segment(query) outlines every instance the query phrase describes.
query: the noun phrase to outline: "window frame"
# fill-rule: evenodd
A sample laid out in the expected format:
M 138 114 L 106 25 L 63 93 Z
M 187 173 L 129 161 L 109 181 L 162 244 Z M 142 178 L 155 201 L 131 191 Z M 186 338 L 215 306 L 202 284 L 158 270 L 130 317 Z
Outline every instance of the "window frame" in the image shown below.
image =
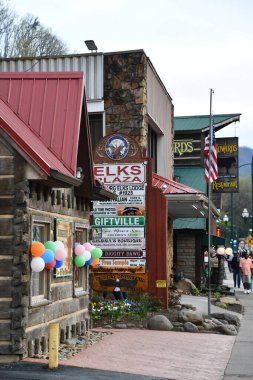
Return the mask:
M 30 268 L 30 307 L 34 307 L 45 304 L 51 303 L 51 271 L 45 270 L 45 269 L 41 272 L 37 273 L 43 276 L 43 292 L 37 295 L 33 295 L 33 288 L 32 271 Z M 31 226 L 30 237 L 31 245 L 33 242 L 33 229 L 34 225 L 41 225 L 46 227 L 46 234 L 45 241 L 51 240 L 52 234 L 52 219 L 50 218 L 38 215 L 31 215 Z M 30 260 L 31 262 L 32 257 L 31 255 Z
M 103 112 L 92 112 L 88 114 L 90 128 L 92 147 L 93 150 L 94 148 L 100 140 L 104 137 L 105 133 L 105 113 Z M 99 127 L 99 133 L 103 135 L 99 138 L 101 139 L 96 139 L 98 133 L 95 133 L 95 128 L 98 128 L 97 126 L 91 125 L 96 122 L 95 118 L 97 117 L 97 120 L 101 121 L 101 124 Z M 100 119 L 101 116 L 101 120 Z
M 153 159 L 152 166 L 152 170 L 156 173 L 157 173 L 158 161 L 158 151 L 157 147 L 158 143 L 158 136 L 154 129 L 148 123 L 148 156 Z
M 73 293 L 75 297 L 81 296 L 84 295 L 89 294 L 89 270 L 88 266 L 83 266 L 85 267 L 79 268 L 75 267 L 73 271 Z M 87 242 L 89 237 L 90 227 L 88 224 L 79 223 L 75 223 L 74 226 L 74 243 L 82 243 Z M 84 234 L 83 239 L 81 239 L 85 241 L 79 242 L 81 241 L 77 241 L 77 231 L 85 233 Z M 77 280 L 77 275 L 76 277 L 77 271 L 79 275 Z M 76 286 L 76 280 L 78 281 L 78 286 Z

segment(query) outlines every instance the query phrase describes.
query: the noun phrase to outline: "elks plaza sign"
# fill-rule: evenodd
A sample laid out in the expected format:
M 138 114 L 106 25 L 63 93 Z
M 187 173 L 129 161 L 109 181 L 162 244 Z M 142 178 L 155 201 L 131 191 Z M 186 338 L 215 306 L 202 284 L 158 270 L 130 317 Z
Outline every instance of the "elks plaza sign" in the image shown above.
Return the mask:
M 140 148 L 134 139 L 125 135 L 113 134 L 102 139 L 95 148 L 94 159 L 94 176 L 98 180 L 109 190 L 117 194 L 118 200 L 99 201 L 93 202 L 92 223 L 92 244 L 101 248 L 103 253 L 97 268 L 93 271 L 94 277 L 93 284 L 96 290 L 101 290 L 105 284 L 103 281 L 103 275 L 99 276 L 99 281 L 96 281 L 98 273 L 111 273 L 119 272 L 122 279 L 122 273 L 145 273 L 146 269 L 146 251 L 145 228 L 147 170 L 147 162 L 143 159 Z M 138 281 L 130 282 L 136 285 Z M 100 289 L 97 287 L 100 281 Z
M 145 172 L 146 169 L 144 164 L 130 164 L 126 165 L 116 164 L 110 165 L 96 165 L 94 168 L 94 174 L 97 179 L 105 184 L 122 184 L 126 183 L 131 184 L 140 184 L 144 183 L 146 177 Z

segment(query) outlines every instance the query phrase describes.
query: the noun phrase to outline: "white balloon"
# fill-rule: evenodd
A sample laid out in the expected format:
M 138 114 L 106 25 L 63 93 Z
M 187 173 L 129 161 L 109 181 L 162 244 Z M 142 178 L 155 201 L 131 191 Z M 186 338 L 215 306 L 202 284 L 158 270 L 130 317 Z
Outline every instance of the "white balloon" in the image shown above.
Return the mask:
M 225 254 L 228 255 L 232 255 L 233 253 L 233 251 L 231 247 L 227 247 L 225 250 Z
M 87 250 L 86 250 L 80 255 L 85 258 L 85 262 L 86 261 L 90 260 L 91 256 L 91 253 Z
M 216 252 L 218 255 L 224 255 L 225 251 L 225 248 L 223 247 L 219 247 Z
M 64 249 L 64 244 L 60 241 L 55 241 L 56 246 L 57 244 L 57 249 Z
M 45 268 L 45 264 L 44 260 L 40 257 L 34 257 L 31 262 L 31 269 L 35 272 L 40 272 Z
M 82 245 L 84 246 L 86 250 L 91 251 L 93 249 L 93 245 L 92 247 L 91 243 L 87 242 Z

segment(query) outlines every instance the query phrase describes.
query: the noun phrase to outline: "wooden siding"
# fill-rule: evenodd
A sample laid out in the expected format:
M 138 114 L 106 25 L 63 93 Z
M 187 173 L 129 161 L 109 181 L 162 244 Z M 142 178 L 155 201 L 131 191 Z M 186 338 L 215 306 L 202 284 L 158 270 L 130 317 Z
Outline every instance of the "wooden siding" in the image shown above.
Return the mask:
M 147 200 L 148 213 L 147 230 L 147 245 L 148 275 L 149 273 L 148 282 L 149 292 L 153 294 L 161 299 L 165 308 L 168 308 L 168 286 L 171 284 L 168 284 L 168 249 L 167 245 L 168 227 L 167 220 L 168 216 L 167 201 L 160 190 L 149 186 Z M 155 285 L 157 280 L 166 280 L 166 288 L 159 288 Z

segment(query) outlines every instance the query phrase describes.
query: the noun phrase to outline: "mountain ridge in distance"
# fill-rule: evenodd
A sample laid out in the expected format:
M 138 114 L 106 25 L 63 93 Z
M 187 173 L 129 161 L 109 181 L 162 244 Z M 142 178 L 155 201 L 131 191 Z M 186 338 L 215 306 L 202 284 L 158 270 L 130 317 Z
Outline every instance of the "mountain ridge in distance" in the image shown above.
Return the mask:
M 253 153 L 253 149 L 249 148 L 251 147 L 242 146 L 240 147 L 239 148 L 239 177 L 246 177 L 251 176 L 251 165 Z M 246 166 L 241 166 L 244 165 Z

